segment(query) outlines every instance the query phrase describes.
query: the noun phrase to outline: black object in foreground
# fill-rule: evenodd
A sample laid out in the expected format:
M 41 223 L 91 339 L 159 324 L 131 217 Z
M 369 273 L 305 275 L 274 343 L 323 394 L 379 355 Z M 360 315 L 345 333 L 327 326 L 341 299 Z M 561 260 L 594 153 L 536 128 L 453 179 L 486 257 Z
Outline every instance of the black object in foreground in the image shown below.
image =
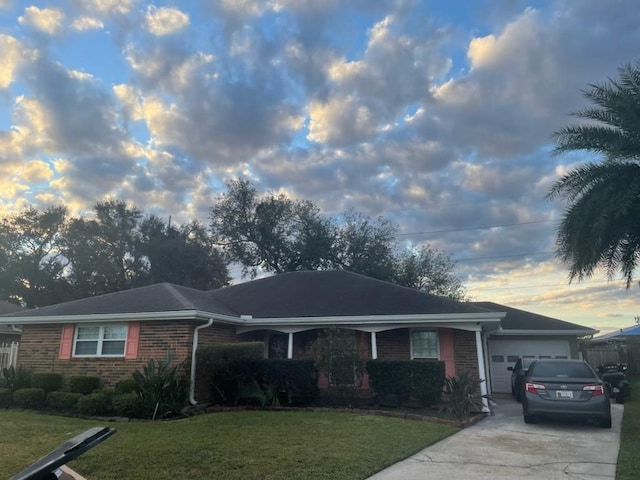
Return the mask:
M 43 480 L 56 479 L 59 477 L 55 473 L 56 469 L 74 459 L 88 450 L 94 447 L 116 432 L 114 428 L 100 427 L 94 427 L 75 437 L 67 441 L 47 455 L 41 458 L 19 473 L 9 480 Z

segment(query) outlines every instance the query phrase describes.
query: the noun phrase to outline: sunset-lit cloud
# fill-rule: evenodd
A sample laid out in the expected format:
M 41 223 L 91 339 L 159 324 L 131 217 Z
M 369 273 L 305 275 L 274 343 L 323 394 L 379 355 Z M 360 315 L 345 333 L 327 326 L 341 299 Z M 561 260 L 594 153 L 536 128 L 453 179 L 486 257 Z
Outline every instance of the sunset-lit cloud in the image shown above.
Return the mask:
M 555 256 L 555 231 L 565 206 L 562 201 L 544 199 L 551 185 L 563 174 L 591 157 L 581 154 L 550 156 L 553 131 L 574 120 L 569 114 L 587 105 L 581 90 L 616 75 L 616 68 L 637 58 L 640 12 L 632 0 L 613 1 L 469 2 L 463 10 L 445 2 L 396 1 L 278 0 L 151 2 L 140 0 L 70 0 L 45 6 L 0 0 L 0 214 L 29 206 L 65 204 L 73 215 L 89 211 L 97 200 L 117 197 L 151 213 L 185 222 L 195 218 L 206 224 L 209 210 L 229 179 L 241 176 L 252 180 L 260 192 L 272 191 L 315 202 L 326 214 L 336 216 L 351 208 L 373 217 L 385 216 L 398 226 L 400 245 L 411 247 L 427 244 L 452 254 L 471 297 L 523 308 L 605 330 L 629 325 L 637 313 L 635 285 L 629 291 L 600 272 L 587 282 L 568 284 L 567 269 Z

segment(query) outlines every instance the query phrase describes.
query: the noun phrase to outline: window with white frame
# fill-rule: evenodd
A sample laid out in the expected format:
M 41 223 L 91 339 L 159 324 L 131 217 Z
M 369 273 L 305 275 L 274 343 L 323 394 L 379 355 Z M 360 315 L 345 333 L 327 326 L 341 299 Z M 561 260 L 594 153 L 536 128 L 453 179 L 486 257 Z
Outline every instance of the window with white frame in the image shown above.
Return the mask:
M 109 324 L 107 325 L 95 325 L 77 326 L 75 331 L 73 357 L 124 357 L 127 332 L 127 324 Z
M 438 338 L 437 331 L 433 330 L 414 330 L 411 334 L 412 358 L 415 359 L 439 359 L 438 344 Z

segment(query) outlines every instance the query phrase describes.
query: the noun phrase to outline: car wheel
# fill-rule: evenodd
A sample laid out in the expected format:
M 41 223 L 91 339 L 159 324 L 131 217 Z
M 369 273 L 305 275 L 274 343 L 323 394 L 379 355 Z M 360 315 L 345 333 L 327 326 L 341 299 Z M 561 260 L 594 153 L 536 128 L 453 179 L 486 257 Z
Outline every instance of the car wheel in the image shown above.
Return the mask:
M 601 428 L 606 428 L 610 429 L 612 426 L 612 421 L 611 417 L 606 418 L 601 419 L 600 418 L 599 425 Z
M 537 421 L 536 417 L 533 415 L 523 415 L 524 421 L 527 424 L 535 424 Z

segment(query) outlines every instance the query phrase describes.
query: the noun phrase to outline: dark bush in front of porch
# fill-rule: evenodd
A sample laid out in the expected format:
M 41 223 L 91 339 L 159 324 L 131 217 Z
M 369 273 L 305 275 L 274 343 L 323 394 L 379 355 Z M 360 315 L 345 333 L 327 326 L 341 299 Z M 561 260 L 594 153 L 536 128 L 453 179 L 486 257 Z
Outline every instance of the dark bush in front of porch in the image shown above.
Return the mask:
M 368 361 L 366 366 L 371 386 L 374 392 L 376 402 L 400 406 L 412 401 L 416 401 L 422 406 L 434 405 L 440 402 L 445 381 L 445 367 L 444 362 L 432 360 L 427 361 L 405 360 L 377 359 Z

